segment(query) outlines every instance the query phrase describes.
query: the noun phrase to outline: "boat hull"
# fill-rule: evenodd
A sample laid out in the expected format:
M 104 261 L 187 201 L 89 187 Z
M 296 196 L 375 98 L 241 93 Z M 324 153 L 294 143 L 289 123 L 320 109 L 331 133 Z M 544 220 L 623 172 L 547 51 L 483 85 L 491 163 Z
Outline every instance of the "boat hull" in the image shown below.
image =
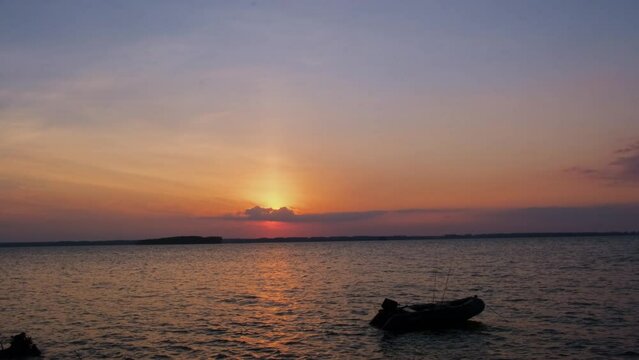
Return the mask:
M 452 326 L 457 325 L 481 313 L 485 307 L 485 303 L 479 298 L 475 296 L 452 301 L 429 304 L 415 305 L 402 308 L 388 309 L 389 308 L 380 310 L 370 323 L 371 325 L 384 330 L 397 333 L 402 332 L 416 331 L 430 328 Z

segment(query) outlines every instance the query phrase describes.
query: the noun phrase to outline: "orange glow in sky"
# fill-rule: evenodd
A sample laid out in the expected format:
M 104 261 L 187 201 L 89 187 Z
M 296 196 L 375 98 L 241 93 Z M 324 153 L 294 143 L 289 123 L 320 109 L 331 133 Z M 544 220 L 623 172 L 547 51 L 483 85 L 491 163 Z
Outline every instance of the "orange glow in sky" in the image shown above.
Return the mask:
M 123 239 L 188 234 L 234 237 L 387 234 L 435 234 L 443 232 L 574 231 L 636 230 L 632 220 L 639 211 L 639 71 L 639 38 L 633 12 L 613 3 L 604 18 L 590 5 L 533 6 L 525 2 L 496 7 L 478 3 L 450 12 L 426 2 L 395 4 L 370 3 L 366 12 L 337 3 L 301 3 L 291 8 L 275 2 L 252 7 L 235 2 L 206 4 L 196 11 L 177 14 L 161 6 L 142 9 L 150 14 L 134 21 L 105 5 L 95 5 L 96 9 L 62 4 L 57 16 L 17 3 L 0 5 L 0 52 L 2 59 L 0 90 L 0 241 Z M 16 22 L 26 10 L 33 22 Z M 131 14 L 142 5 L 129 3 Z M 264 213 L 245 213 L 258 206 Z

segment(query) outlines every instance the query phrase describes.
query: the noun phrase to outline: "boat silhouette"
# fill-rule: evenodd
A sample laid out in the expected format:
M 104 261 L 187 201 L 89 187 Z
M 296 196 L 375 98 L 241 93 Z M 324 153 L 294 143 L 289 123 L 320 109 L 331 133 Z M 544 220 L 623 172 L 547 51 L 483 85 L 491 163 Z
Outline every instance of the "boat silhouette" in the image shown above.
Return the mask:
M 454 326 L 458 325 L 479 314 L 485 309 L 485 302 L 476 296 L 473 296 L 455 300 L 430 303 L 399 306 L 399 303 L 390 299 L 385 299 L 382 304 L 382 308 L 371 321 L 370 325 L 383 330 L 398 333 L 423 330 L 428 328 Z

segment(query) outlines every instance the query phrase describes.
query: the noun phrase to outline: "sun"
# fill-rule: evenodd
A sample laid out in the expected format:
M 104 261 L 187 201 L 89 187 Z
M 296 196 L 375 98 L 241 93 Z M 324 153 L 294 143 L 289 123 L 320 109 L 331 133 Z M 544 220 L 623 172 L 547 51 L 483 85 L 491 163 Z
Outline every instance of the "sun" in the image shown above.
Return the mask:
M 269 170 L 259 176 L 255 176 L 251 181 L 251 185 L 247 186 L 247 192 L 245 196 L 248 199 L 254 204 L 264 208 L 269 208 L 278 209 L 284 207 L 292 207 L 296 202 L 296 187 L 291 177 L 289 177 L 275 170 Z
M 273 193 L 267 193 L 264 195 L 263 202 L 267 208 L 268 207 L 275 209 L 278 209 L 282 207 L 286 207 L 287 206 L 287 202 L 285 198 L 279 193 L 271 192 Z

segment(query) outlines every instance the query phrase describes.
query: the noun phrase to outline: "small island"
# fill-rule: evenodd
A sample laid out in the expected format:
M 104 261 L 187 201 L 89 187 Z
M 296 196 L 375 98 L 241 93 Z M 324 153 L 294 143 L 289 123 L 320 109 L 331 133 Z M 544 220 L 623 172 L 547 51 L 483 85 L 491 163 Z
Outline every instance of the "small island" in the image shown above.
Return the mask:
M 137 245 L 173 245 L 196 244 L 218 244 L 222 242 L 222 237 L 216 236 L 203 237 L 201 236 L 177 236 L 173 237 L 167 237 L 154 239 L 136 240 L 135 243 Z
M 4 243 L 0 242 L 0 247 L 34 247 L 57 246 L 102 246 L 125 245 L 183 245 L 206 244 L 218 244 L 222 243 L 222 237 L 218 236 L 209 236 L 205 237 L 201 236 L 172 236 L 174 237 L 169 237 L 135 240 L 107 240 L 85 241 L 63 241 L 41 242 L 8 242 Z

